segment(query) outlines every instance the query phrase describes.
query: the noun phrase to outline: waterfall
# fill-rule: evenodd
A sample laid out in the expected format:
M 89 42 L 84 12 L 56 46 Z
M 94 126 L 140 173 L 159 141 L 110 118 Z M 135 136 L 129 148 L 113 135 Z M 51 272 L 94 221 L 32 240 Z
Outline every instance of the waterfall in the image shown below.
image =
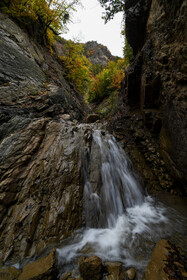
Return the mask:
M 84 130 L 84 137 L 89 140 L 84 143 L 79 150 L 80 150 L 84 183 L 84 214 L 86 226 L 73 237 L 63 242 L 61 249 L 58 249 L 59 260 L 59 264 L 63 269 L 67 265 L 73 264 L 74 266 L 79 256 L 94 254 L 100 256 L 102 260 L 113 261 L 119 261 L 125 264 L 125 266 L 133 266 L 141 270 L 145 267 L 153 249 L 156 243 L 159 239 L 177 235 L 179 239 L 184 235 L 186 221 L 173 210 L 165 207 L 160 203 L 150 197 L 145 195 L 138 178 L 133 169 L 132 163 L 127 155 L 117 142 L 114 137 L 101 130 L 96 130 L 91 133 L 92 129 L 88 132 Z
M 100 181 L 95 189 L 90 181 L 90 178 L 89 171 L 95 168 L 89 168 L 89 165 L 95 165 L 95 162 L 92 162 L 93 158 L 88 155 L 91 152 L 87 150 L 84 168 L 84 182 L 85 180 L 84 193 L 85 207 L 87 226 L 100 228 L 105 227 L 112 227 L 115 225 L 117 217 L 124 213 L 126 208 L 142 204 L 144 201 L 144 194 L 133 170 L 132 163 L 122 148 L 117 143 L 114 137 L 107 135 L 102 135 L 102 131 L 96 130 L 93 134 L 93 146 L 92 144 L 93 153 L 96 152 L 100 155 L 99 162 L 97 167 L 100 172 Z

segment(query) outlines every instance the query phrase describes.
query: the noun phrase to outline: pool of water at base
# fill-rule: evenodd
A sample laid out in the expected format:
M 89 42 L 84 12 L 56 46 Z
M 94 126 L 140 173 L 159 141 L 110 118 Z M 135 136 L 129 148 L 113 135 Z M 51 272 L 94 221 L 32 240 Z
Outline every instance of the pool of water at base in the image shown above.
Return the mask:
M 162 193 L 159 193 L 153 198 L 149 196 L 145 197 L 144 201 L 141 205 L 137 205 L 126 209 L 125 213 L 118 217 L 114 226 L 106 228 L 89 228 L 79 231 L 74 237 L 64 241 L 59 247 L 58 252 L 59 269 L 61 274 L 65 272 L 72 271 L 77 275 L 77 263 L 80 256 L 85 256 L 98 255 L 104 262 L 107 261 L 115 262 L 117 261 L 122 262 L 125 269 L 132 267 L 136 268 L 137 274 L 136 279 L 141 280 L 146 266 L 150 258 L 157 241 L 163 238 L 168 239 L 173 242 L 183 250 L 187 255 L 187 214 L 186 199 Z

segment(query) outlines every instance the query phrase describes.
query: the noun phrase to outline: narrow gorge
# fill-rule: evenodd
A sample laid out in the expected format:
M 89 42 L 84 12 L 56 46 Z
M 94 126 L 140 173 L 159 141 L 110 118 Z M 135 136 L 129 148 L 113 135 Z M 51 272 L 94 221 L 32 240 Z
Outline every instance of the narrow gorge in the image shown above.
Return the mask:
M 187 0 L 151 0 L 126 0 L 126 36 L 133 49 L 134 58 L 126 69 L 125 78 L 122 82 L 117 101 L 118 111 L 109 118 L 100 118 L 83 99 L 73 82 L 67 79 L 66 70 L 59 54 L 63 47 L 60 42 L 55 42 L 52 50 L 34 40 L 35 33 L 22 26 L 6 14 L 0 12 L 0 248 L 0 280 L 129 280 L 152 280 L 187 279 L 187 238 L 186 178 L 187 164 L 187 136 L 186 60 L 186 24 Z M 107 60 L 105 53 L 98 50 L 100 57 L 93 58 Z

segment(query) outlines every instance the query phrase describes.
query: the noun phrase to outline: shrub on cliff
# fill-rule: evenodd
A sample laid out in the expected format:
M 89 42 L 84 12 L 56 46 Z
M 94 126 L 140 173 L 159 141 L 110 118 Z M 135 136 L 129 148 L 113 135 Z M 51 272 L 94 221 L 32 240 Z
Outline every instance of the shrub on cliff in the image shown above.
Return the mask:
M 71 1 L 65 0 L 61 1 L 55 0 L 0 0 L 0 11 L 9 14 L 13 18 L 17 20 L 20 24 L 24 25 L 29 28 L 31 24 L 33 28 L 38 28 L 39 30 L 38 32 L 40 37 L 45 40 L 46 36 L 49 40 L 53 40 L 53 34 L 58 34 L 59 32 L 64 30 L 66 24 L 70 19 L 70 15 L 73 10 L 77 7 L 75 6 L 79 4 L 79 0 L 69 0 Z

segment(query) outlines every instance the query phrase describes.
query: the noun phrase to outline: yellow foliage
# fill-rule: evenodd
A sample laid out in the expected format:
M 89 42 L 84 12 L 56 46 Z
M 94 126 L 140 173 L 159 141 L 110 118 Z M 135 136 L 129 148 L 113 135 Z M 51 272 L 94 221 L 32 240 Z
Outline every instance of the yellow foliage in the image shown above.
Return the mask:
M 104 69 L 93 78 L 92 79 L 91 86 L 87 96 L 88 101 L 91 102 L 99 102 L 105 98 L 116 92 L 120 89 L 122 79 L 125 77 L 125 64 L 124 59 L 120 59 L 116 61 L 110 61 L 105 69 Z
M 83 52 L 84 52 L 82 44 L 78 43 L 75 43 L 69 40 L 65 46 L 66 51 L 66 55 L 62 56 L 61 59 L 62 59 L 67 70 L 67 78 L 74 83 L 79 91 L 82 95 L 85 94 L 89 87 L 91 81 L 90 74 L 90 70 L 91 64 L 89 60 L 84 56 Z
M 80 4 L 80 0 L 0 0 L 0 11 L 9 14 L 14 18 L 16 18 L 19 22 L 24 23 L 28 23 L 28 19 L 31 22 L 37 22 L 40 27 L 40 32 L 42 36 L 47 35 L 50 42 L 52 43 L 54 35 L 61 31 L 65 28 L 65 24 L 70 20 L 70 15 L 72 10 L 75 10 L 76 5 Z

